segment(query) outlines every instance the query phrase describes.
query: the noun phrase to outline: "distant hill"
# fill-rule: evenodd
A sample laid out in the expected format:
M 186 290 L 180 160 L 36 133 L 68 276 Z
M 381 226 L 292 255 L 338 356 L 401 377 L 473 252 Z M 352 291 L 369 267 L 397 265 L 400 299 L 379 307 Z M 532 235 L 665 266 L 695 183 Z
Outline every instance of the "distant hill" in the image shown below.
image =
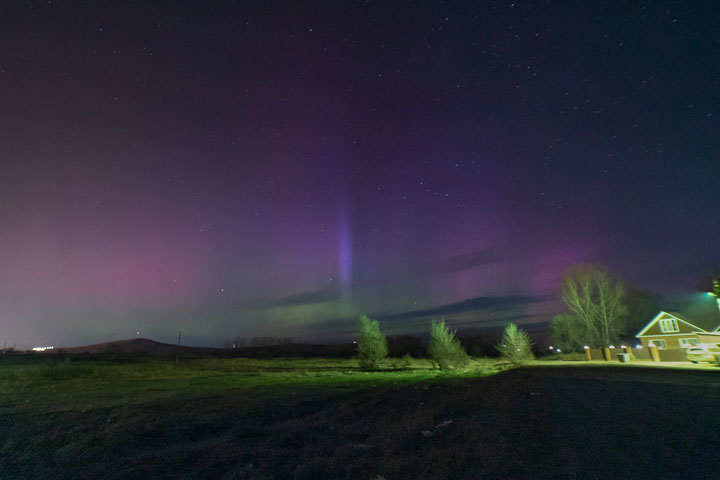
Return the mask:
M 67 353 L 74 354 L 105 354 L 167 356 L 175 355 L 178 351 L 178 346 L 143 338 L 135 338 L 131 339 L 109 342 L 91 345 L 48 350 L 44 353 L 53 354 Z M 218 349 L 203 347 L 180 346 L 179 351 L 180 355 L 199 355 L 203 356 L 216 354 Z
M 206 356 L 229 357 L 266 358 L 281 357 L 313 357 L 317 356 L 332 357 L 349 357 L 355 355 L 355 344 L 320 345 L 310 344 L 282 344 L 284 345 L 252 346 L 237 349 L 179 346 L 179 352 L 181 356 Z M 42 352 L 46 354 L 74 354 L 109 355 L 175 356 L 178 351 L 178 346 L 143 338 L 130 339 L 76 347 L 58 348 Z

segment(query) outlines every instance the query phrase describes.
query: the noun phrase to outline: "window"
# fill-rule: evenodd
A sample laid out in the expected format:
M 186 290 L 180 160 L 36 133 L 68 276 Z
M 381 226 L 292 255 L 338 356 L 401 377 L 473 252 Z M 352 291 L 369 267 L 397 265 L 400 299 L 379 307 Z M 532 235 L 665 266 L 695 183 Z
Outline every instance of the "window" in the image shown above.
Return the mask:
M 667 344 L 665 340 L 661 339 L 657 339 L 653 340 L 650 340 L 649 344 L 654 344 L 659 349 L 665 349 L 667 348 Z
M 698 343 L 698 339 L 696 338 L 683 338 L 679 339 L 679 341 L 680 347 L 685 348 L 686 348 L 697 345 Z
M 665 333 L 678 332 L 679 330 L 676 318 L 664 318 L 660 320 L 660 326 L 661 332 Z

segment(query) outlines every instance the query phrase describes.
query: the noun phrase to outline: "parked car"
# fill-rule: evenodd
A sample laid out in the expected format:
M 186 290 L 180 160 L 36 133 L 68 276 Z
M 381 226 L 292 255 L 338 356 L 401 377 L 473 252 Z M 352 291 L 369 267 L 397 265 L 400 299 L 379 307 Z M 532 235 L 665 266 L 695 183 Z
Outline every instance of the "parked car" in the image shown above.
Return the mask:
M 703 362 L 716 363 L 720 364 L 720 345 L 704 345 L 700 344 L 687 349 L 686 354 L 687 360 L 693 363 Z

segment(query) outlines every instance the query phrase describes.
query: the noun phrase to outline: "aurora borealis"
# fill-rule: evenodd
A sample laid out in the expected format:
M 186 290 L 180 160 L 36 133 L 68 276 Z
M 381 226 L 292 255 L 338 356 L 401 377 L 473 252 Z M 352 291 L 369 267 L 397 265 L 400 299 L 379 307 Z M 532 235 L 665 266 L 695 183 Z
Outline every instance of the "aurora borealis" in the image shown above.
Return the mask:
M 563 270 L 576 262 L 601 262 L 628 284 L 670 296 L 692 291 L 699 277 L 720 272 L 720 204 L 720 32 L 714 22 L 720 13 L 717 3 L 573 2 L 242 2 L 52 2 L 4 2 L 0 10 L 0 340 L 21 345 L 91 343 L 133 337 L 135 330 L 160 341 L 172 340 L 180 329 L 189 343 L 212 346 L 235 336 L 269 335 L 321 340 L 347 337 L 360 312 L 380 319 L 389 333 L 424 331 L 431 317 L 444 316 L 453 328 L 483 328 L 513 320 L 522 324 L 546 322 L 557 310 L 557 288 Z

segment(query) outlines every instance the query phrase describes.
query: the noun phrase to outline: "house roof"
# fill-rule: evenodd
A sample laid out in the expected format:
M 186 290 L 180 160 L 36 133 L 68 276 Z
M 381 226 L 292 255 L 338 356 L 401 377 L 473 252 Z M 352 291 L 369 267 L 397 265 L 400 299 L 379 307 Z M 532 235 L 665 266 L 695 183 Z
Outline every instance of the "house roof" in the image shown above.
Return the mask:
M 636 336 L 641 336 L 664 314 L 670 315 L 680 321 L 693 327 L 697 327 L 699 331 L 711 332 L 720 330 L 720 310 L 716 301 L 690 301 L 677 311 L 661 311 L 654 317 L 648 323 Z
M 636 334 L 636 337 L 640 337 L 648 331 L 660 318 L 668 316 L 673 317 L 679 322 L 683 323 L 687 325 L 693 329 L 700 331 L 708 331 L 700 326 L 687 320 L 680 314 L 676 312 L 671 312 L 661 311 L 646 325 L 641 331 Z

